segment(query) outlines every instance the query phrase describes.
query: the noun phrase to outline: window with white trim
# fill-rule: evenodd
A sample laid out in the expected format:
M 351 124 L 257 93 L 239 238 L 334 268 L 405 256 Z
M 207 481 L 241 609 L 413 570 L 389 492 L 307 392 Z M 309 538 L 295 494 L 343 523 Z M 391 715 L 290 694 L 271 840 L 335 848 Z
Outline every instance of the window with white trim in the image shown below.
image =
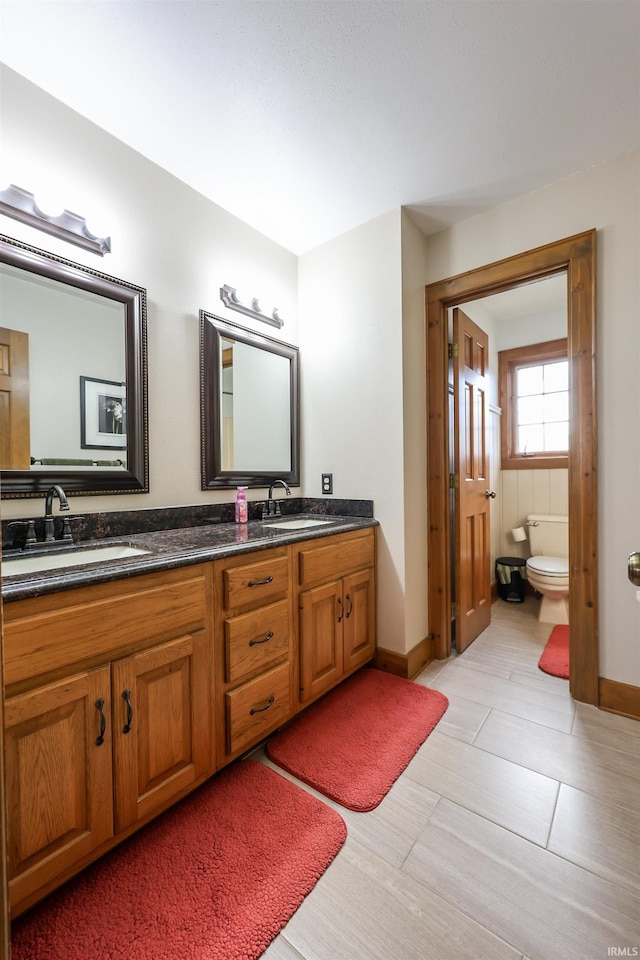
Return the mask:
M 501 427 L 502 469 L 566 467 L 568 463 L 569 437 L 569 367 L 567 355 L 567 338 L 499 352 L 499 384 L 502 413 Z

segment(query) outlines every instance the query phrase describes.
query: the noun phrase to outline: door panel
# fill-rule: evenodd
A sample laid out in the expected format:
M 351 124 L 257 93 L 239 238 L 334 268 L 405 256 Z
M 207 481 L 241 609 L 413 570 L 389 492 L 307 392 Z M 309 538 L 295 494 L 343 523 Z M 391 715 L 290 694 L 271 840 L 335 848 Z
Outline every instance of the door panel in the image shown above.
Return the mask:
M 352 670 L 370 660 L 375 652 L 375 606 L 374 573 L 371 568 L 344 578 L 344 602 L 343 634 L 344 666 L 345 672 Z
M 205 633 L 195 633 L 143 652 L 113 665 L 113 705 L 116 814 L 116 829 L 121 830 L 161 808 L 208 772 L 210 736 L 207 649 Z
M 453 311 L 453 337 L 459 347 L 458 356 L 454 358 L 454 406 L 456 470 L 459 479 L 455 495 L 456 595 L 459 611 L 456 622 L 456 647 L 460 653 L 489 625 L 491 612 L 490 573 L 489 502 L 487 497 L 489 474 L 486 434 L 487 426 L 487 367 L 489 352 L 488 336 L 458 308 Z
M 0 469 L 29 469 L 30 465 L 29 375 L 29 341 L 28 334 L 0 327 Z
M 300 701 L 305 702 L 332 687 L 343 674 L 342 630 L 340 621 L 342 596 L 342 581 L 337 581 L 306 591 L 300 595 Z
M 9 834 L 9 865 L 11 902 L 15 906 L 34 889 L 38 888 L 80 860 L 112 835 L 112 754 L 108 711 L 110 682 L 109 667 L 78 675 L 8 700 L 5 704 L 5 736 Z

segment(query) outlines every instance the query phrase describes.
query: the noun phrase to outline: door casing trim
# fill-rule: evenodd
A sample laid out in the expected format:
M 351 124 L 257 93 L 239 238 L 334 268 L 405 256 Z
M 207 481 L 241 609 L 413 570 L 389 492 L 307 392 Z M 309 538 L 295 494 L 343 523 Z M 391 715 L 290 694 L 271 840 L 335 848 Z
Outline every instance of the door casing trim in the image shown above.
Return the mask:
M 570 366 L 570 431 L 569 476 L 570 656 L 570 691 L 575 700 L 596 704 L 598 699 L 597 465 L 597 437 L 595 391 L 595 283 L 596 229 L 560 240 L 428 285 L 425 290 L 426 300 L 428 568 L 429 633 L 433 638 L 434 656 L 443 660 L 451 654 L 450 512 L 449 493 L 448 334 L 447 309 L 550 276 L 567 273 L 568 354 Z

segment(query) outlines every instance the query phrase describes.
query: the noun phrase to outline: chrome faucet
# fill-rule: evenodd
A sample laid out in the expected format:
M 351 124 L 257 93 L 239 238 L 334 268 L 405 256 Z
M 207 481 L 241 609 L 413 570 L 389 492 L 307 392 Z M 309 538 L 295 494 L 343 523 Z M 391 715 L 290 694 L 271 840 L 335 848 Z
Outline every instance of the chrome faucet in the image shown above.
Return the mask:
M 262 517 L 263 521 L 266 517 L 281 516 L 281 511 L 280 502 L 273 499 L 273 491 L 275 486 L 280 485 L 285 489 L 287 497 L 291 495 L 291 491 L 288 484 L 283 479 L 276 479 L 270 484 L 267 501 L 263 506 Z
M 50 542 L 54 540 L 54 520 L 52 512 L 53 508 L 53 500 L 54 496 L 58 497 L 60 511 L 69 511 L 69 506 L 66 494 L 60 485 L 55 484 L 50 487 L 46 494 L 45 505 L 44 530 L 44 542 Z

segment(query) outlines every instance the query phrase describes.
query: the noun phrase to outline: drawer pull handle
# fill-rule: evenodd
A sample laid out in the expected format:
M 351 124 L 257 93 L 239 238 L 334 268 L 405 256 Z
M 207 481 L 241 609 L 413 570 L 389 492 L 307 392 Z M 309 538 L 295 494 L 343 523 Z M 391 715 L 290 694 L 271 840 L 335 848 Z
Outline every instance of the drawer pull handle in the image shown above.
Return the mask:
M 342 621 L 344 613 L 343 604 L 342 598 L 340 597 L 336 599 L 340 608 L 340 613 L 338 617 L 337 622 L 339 623 Z
M 261 638 L 251 639 L 249 642 L 249 646 L 251 647 L 255 645 L 261 644 L 266 642 L 273 638 L 274 634 L 271 630 L 265 637 Z
M 95 701 L 95 705 L 100 715 L 100 732 L 95 741 L 95 745 L 100 747 L 104 742 L 104 736 L 106 729 L 106 717 L 104 711 L 104 706 L 105 702 L 104 698 L 100 698 Z
M 269 584 L 273 581 L 273 577 L 270 576 L 265 579 L 257 581 L 250 580 L 247 585 L 250 587 Z
M 250 715 L 252 716 L 257 713 L 266 711 L 275 701 L 275 697 L 271 696 L 268 701 L 265 705 L 259 708 L 252 708 L 250 711 Z
M 347 600 L 349 604 L 349 607 L 346 613 L 346 618 L 349 618 L 353 610 L 353 604 L 350 596 L 347 592 L 346 596 L 346 600 Z
M 127 706 L 127 721 L 121 731 L 125 734 L 130 733 L 133 716 L 133 708 L 131 702 L 129 689 L 125 689 L 121 695 Z

